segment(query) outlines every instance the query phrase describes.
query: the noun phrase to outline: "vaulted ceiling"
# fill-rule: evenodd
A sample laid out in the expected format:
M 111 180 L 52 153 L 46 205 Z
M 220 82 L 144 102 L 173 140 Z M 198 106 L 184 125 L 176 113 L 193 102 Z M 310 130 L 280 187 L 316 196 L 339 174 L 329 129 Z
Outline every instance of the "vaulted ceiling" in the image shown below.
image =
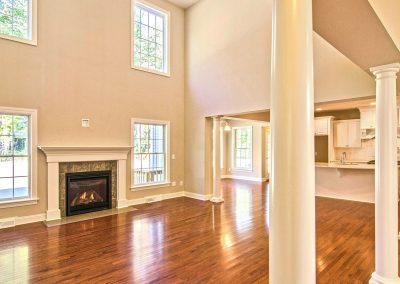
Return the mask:
M 400 62 L 400 52 L 393 40 L 370 4 L 368 0 L 313 0 L 313 16 L 314 30 L 343 54 L 360 67 L 368 72 L 371 67 L 397 62 Z M 398 80 L 398 89 L 400 92 L 400 80 Z

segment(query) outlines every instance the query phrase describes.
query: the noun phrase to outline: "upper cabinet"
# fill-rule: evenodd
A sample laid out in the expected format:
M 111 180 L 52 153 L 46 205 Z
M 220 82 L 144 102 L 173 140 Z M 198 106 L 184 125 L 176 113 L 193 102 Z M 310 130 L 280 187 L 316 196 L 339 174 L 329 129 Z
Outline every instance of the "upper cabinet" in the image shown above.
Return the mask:
M 314 121 L 315 135 L 319 136 L 322 135 L 328 135 L 329 133 L 329 124 L 330 118 L 324 117 L 318 117 L 320 118 L 315 118 Z
M 375 108 L 362 108 L 364 109 L 360 109 L 360 113 L 361 129 L 373 129 L 375 128 L 376 114 Z
M 360 125 L 360 120 L 356 120 L 342 120 L 334 122 L 334 147 L 339 148 L 361 148 Z
M 331 135 L 332 133 L 332 124 L 334 117 L 332 116 L 326 116 L 322 117 L 315 117 L 314 119 L 314 123 L 315 135 L 318 136 L 324 136 Z

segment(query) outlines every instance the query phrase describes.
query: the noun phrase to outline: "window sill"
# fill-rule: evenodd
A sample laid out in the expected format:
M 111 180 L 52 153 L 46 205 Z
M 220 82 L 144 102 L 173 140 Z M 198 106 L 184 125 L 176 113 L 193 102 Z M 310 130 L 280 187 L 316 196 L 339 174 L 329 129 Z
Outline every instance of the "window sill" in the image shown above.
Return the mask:
M 0 38 L 8 40 L 25 44 L 35 46 L 37 46 L 37 41 L 34 39 L 30 40 L 16 37 L 3 34 L 0 34 Z
M 0 208 L 6 208 L 23 206 L 34 205 L 38 203 L 39 199 L 40 198 L 27 198 L 25 199 L 19 199 L 3 201 L 0 201 Z
M 157 183 L 141 185 L 132 185 L 131 187 L 131 191 L 139 191 L 143 190 L 156 188 L 167 187 L 171 186 L 171 182 L 165 182 L 161 183 Z
M 169 71 L 165 73 L 164 72 L 160 72 L 158 71 L 145 68 L 137 67 L 139 66 L 132 65 L 131 68 L 134 69 L 145 72 L 154 74 L 166 77 L 171 77 L 170 73 Z

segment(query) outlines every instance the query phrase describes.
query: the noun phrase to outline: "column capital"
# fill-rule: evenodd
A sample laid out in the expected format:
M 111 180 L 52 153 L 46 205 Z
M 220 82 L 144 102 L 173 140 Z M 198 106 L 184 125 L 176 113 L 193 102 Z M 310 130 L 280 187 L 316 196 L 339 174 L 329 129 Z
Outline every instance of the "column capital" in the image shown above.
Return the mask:
M 396 77 L 396 75 L 400 70 L 400 63 L 393 63 L 391 64 L 383 65 L 370 68 L 370 72 L 374 74 L 375 75 L 377 79 L 387 78 L 388 77 Z
M 223 116 L 214 116 L 213 118 L 212 116 L 213 120 L 218 121 L 220 121 L 221 120 Z

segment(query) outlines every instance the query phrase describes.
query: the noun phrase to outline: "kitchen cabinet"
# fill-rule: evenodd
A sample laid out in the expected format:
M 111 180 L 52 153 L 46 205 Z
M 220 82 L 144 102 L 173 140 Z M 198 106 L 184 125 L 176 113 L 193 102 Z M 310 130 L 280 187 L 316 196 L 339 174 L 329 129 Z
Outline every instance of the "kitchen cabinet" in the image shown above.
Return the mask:
M 375 128 L 376 122 L 375 124 L 376 118 L 376 112 L 375 108 L 370 108 L 368 109 L 360 109 L 360 113 L 361 129 L 375 129 Z
M 315 118 L 314 121 L 315 135 L 317 136 L 324 135 L 328 135 L 329 133 L 329 124 L 330 118 L 322 117 L 318 117 L 320 118 Z
M 334 147 L 339 148 L 361 148 L 361 137 L 360 124 L 360 120 L 343 120 L 339 121 L 334 121 Z

